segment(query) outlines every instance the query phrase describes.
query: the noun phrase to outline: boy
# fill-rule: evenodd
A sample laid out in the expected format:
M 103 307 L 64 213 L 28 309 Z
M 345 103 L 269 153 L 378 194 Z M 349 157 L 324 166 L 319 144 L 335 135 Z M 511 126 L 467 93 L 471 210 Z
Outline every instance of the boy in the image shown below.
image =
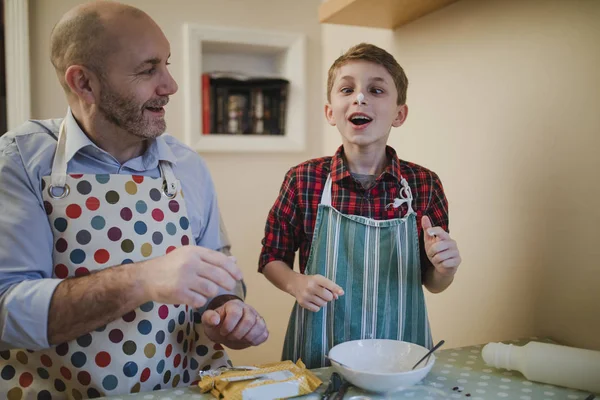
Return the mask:
M 418 165 L 400 160 L 387 142 L 391 127 L 400 127 L 407 117 L 406 92 L 408 82 L 405 74 L 392 55 L 373 45 L 363 43 L 353 47 L 335 61 L 329 70 L 325 114 L 329 124 L 337 126 L 342 138 L 342 145 L 334 156 L 310 160 L 290 169 L 286 175 L 278 197 L 268 216 L 258 269 L 278 288 L 294 296 L 297 300 L 289 322 L 282 359 L 302 359 L 309 368 L 324 367 L 329 348 L 339 343 L 355 339 L 382 338 L 409 341 L 431 348 L 431 337 L 422 286 L 435 293 L 445 290 L 451 283 L 461 260 L 455 241 L 448 234 L 447 201 L 440 181 L 436 174 Z M 293 271 L 295 252 L 300 248 L 299 273 Z

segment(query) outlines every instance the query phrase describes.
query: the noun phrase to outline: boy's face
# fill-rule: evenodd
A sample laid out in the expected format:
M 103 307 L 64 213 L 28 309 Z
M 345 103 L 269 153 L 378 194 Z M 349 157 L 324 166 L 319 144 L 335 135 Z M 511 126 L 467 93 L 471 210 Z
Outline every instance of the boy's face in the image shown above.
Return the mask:
M 407 105 L 397 105 L 397 99 L 398 93 L 392 77 L 384 67 L 378 64 L 366 61 L 351 61 L 341 66 L 337 71 L 330 95 L 330 103 L 325 105 L 325 114 L 330 125 L 336 126 L 341 134 L 344 145 L 353 145 L 361 147 L 385 146 L 392 126 L 397 127 L 401 126 L 406 118 L 408 111 Z M 357 98 L 359 93 L 363 94 L 364 98 L 359 105 Z

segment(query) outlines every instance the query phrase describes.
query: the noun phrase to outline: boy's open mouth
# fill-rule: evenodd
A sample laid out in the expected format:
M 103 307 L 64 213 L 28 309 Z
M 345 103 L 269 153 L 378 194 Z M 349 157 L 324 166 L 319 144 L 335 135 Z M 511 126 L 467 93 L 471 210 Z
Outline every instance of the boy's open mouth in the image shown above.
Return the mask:
M 367 115 L 363 113 L 352 113 L 348 119 L 353 125 L 358 126 L 362 126 L 367 124 L 371 122 L 373 119 Z

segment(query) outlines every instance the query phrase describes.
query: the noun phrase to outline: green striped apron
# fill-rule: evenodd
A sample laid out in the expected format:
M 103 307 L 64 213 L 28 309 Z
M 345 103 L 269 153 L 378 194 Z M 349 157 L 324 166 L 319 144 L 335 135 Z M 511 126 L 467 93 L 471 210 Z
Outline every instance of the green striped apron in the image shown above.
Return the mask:
M 282 359 L 296 361 L 299 357 L 310 369 L 327 366 L 325 357 L 332 346 L 351 340 L 376 338 L 409 341 L 431 349 L 432 341 L 422 286 L 416 215 L 412 207 L 412 193 L 405 178 L 401 179 L 402 187 L 399 197 L 390 206 L 397 208 L 404 203 L 409 204 L 405 217 L 388 220 L 377 220 L 360 216 L 343 214 L 331 206 L 331 176 L 326 182 L 318 210 L 314 234 L 305 274 L 310 275 L 320 274 L 335 282 L 344 289 L 345 294 L 337 300 L 333 300 L 316 312 L 308 311 L 295 303 L 289 322 L 285 339 Z

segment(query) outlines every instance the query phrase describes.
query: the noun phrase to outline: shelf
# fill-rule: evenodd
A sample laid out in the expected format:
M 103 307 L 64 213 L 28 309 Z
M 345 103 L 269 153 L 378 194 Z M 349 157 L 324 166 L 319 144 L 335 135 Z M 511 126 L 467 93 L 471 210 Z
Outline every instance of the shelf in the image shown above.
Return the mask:
M 397 28 L 453 3 L 458 0 L 326 0 L 319 6 L 319 21 L 322 23 L 393 29 Z
M 305 150 L 306 97 L 306 40 L 304 35 L 281 32 L 186 24 L 184 28 L 184 83 L 183 87 L 185 106 L 185 143 L 199 152 L 300 152 Z M 201 79 L 202 73 L 216 70 L 232 71 L 253 75 L 277 75 L 290 81 L 287 104 L 285 136 L 255 135 L 202 134 L 202 102 Z

